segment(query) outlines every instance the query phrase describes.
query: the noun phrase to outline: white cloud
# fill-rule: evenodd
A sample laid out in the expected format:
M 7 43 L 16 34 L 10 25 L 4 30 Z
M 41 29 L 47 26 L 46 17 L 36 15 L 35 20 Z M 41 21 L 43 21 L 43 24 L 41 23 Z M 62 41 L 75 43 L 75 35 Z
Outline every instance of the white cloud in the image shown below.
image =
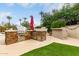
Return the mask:
M 47 7 L 47 11 L 51 11 L 51 9 L 55 9 L 55 8 L 59 10 L 60 9 L 65 5 L 67 4 L 65 3 L 17 3 L 17 6 L 18 5 L 26 8 L 30 8 L 36 5 L 37 4 L 42 5 Z M 7 6 L 14 6 L 16 3 L 7 3 Z M 75 4 L 71 3 L 69 4 L 72 6 Z
M 39 5 L 44 5 L 46 7 L 45 12 L 52 12 L 53 9 L 57 9 L 58 10 L 63 9 L 61 8 L 65 5 L 67 5 L 67 3 L 48 3 L 46 4 L 41 4 Z M 74 4 L 72 3 L 70 3 L 71 8 Z
M 25 8 L 30 8 L 34 6 L 35 5 L 37 4 L 35 3 L 17 3 L 17 5 L 21 6 Z M 6 5 L 11 7 L 15 5 L 16 3 L 10 3 L 6 4 Z
M 11 14 L 11 12 L 0 12 L 0 18 L 4 18 L 4 17 L 12 15 Z
M 10 12 L 0 12 L 0 25 L 2 21 L 3 22 L 6 23 L 8 20 L 7 21 L 6 16 L 11 16 L 13 14 Z
M 21 4 L 17 4 L 25 8 L 31 8 L 37 4 L 35 3 L 19 3 Z
M 60 5 L 59 3 L 58 9 L 60 9 L 64 6 L 68 4 L 70 4 L 71 8 L 75 3 L 61 3 Z
M 52 11 L 53 8 L 54 10 L 54 4 L 52 3 L 53 4 L 49 3 L 48 3 L 46 4 L 42 4 L 45 6 L 46 10 L 44 11 L 48 12 Z
M 59 10 L 63 7 L 64 3 L 59 4 L 61 3 L 46 3 L 42 4 L 39 4 L 45 7 L 42 9 L 46 10 L 43 12 L 52 12 L 53 9 L 58 9 Z
M 59 4 L 61 3 L 40 3 L 39 2 L 40 7 L 41 5 L 47 7 L 46 9 L 47 13 L 48 11 L 52 11 L 52 9 L 57 9 L 55 8 L 60 9 L 61 9 L 64 4 L 64 3 Z M 39 3 L 17 3 L 17 5 L 21 6 L 25 8 L 31 8 Z M 8 3 L 7 6 L 11 6 L 11 7 L 15 5 L 15 3 Z
M 5 5 L 10 6 L 14 6 L 14 3 L 8 3 Z
M 64 3 L 61 3 L 60 5 L 59 3 L 57 8 L 58 10 L 61 9 L 64 5 Z
M 28 7 L 32 5 L 28 3 L 19 3 L 21 4 L 17 4 L 23 7 Z
M 27 3 L 19 3 L 18 5 L 22 6 L 23 7 L 27 7 L 31 4 Z

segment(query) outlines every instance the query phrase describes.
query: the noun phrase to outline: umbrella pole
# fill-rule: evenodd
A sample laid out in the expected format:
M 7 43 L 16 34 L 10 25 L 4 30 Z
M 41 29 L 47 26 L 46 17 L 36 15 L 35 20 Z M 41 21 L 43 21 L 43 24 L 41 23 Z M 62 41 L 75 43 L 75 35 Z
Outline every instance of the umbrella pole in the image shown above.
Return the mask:
M 31 39 L 33 39 L 33 31 L 30 32 L 31 36 Z

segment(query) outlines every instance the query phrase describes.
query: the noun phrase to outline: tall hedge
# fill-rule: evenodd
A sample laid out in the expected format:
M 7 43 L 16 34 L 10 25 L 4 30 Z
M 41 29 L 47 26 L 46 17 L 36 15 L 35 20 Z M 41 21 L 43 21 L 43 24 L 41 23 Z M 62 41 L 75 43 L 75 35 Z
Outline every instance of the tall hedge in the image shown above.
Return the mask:
M 66 22 L 62 20 L 55 20 L 57 21 L 53 21 L 51 27 L 54 28 L 60 28 L 65 26 L 66 24 Z

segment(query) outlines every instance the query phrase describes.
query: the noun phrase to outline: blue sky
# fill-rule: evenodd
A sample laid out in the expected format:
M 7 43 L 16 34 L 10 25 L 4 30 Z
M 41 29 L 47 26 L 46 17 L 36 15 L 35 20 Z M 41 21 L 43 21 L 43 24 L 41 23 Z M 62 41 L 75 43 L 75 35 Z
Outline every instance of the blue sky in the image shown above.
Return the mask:
M 33 15 L 34 17 L 34 19 L 35 25 L 39 25 L 40 23 L 40 21 L 41 17 L 39 13 L 42 11 L 45 12 L 50 12 L 54 9 L 61 9 L 63 5 L 64 4 L 59 4 L 53 3 L 55 4 L 51 3 L 36 3 L 38 4 L 34 3 L 30 4 L 32 3 L 25 3 L 27 4 L 21 3 L 14 4 L 12 3 L 7 4 L 9 3 L 3 3 L 5 4 L 1 3 L 0 6 L 0 25 L 2 21 L 3 22 L 5 23 L 9 21 L 6 19 L 6 16 L 11 16 L 12 18 L 11 23 L 14 24 L 19 25 L 19 19 L 22 19 L 23 22 L 23 18 L 26 17 L 28 22 L 29 20 L 30 22 L 30 15 Z

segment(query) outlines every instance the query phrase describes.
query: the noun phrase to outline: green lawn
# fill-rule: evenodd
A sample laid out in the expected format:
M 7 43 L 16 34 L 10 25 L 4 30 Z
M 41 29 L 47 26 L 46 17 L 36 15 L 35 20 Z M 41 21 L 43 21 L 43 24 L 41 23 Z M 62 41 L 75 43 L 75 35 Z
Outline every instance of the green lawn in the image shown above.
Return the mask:
M 39 48 L 31 51 L 27 53 L 22 54 L 21 56 L 79 56 L 79 47 L 72 46 L 58 43 L 53 43 L 44 47 Z

